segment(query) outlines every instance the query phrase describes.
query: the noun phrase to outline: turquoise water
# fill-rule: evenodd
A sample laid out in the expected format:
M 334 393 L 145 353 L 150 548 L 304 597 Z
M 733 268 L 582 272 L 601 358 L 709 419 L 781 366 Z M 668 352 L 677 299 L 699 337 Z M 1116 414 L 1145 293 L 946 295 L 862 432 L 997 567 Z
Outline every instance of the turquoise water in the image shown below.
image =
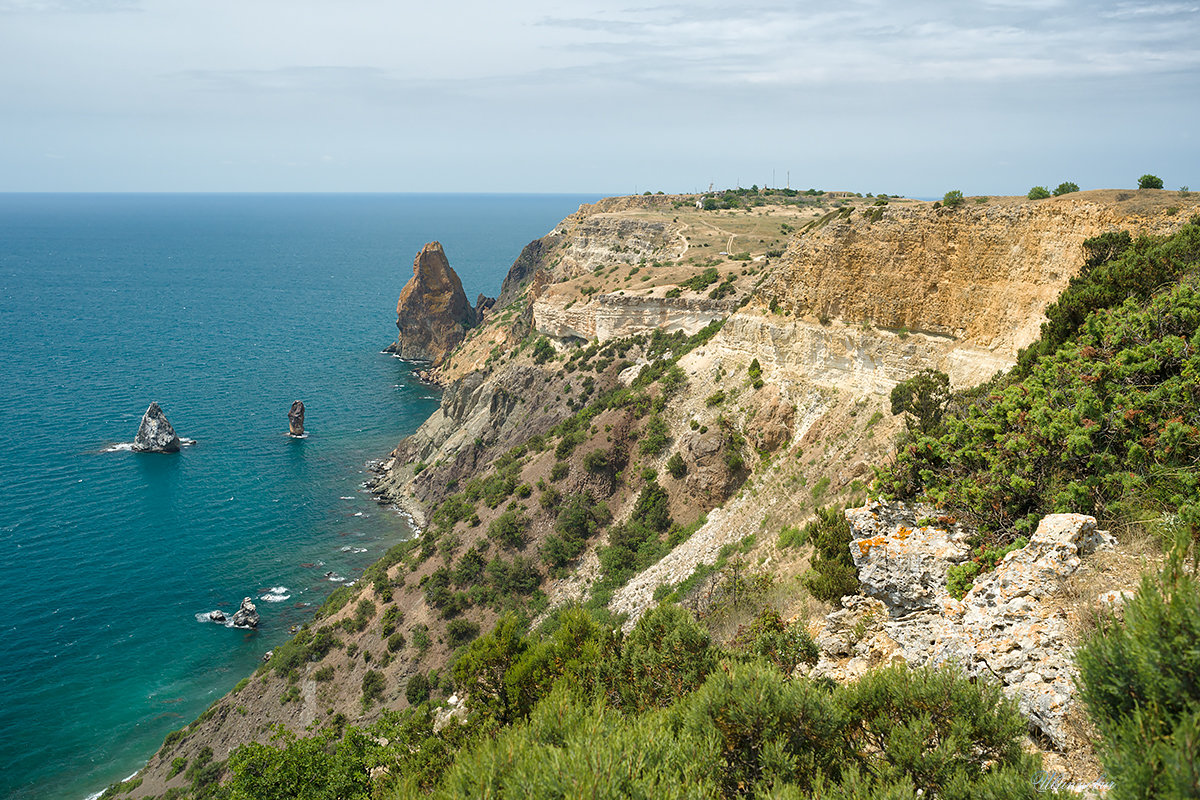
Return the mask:
M 409 535 L 405 521 L 361 492 L 365 461 L 383 456 L 436 407 L 437 395 L 411 379 L 409 366 L 378 351 L 395 337 L 394 304 L 421 244 L 439 238 L 472 300 L 480 290 L 493 294 L 519 250 L 592 196 L 257 195 L 0 195 L 0 575 L 5 612 L 0 628 L 0 797 L 78 799 L 136 771 L 168 732 L 191 720 L 240 679 L 335 587 L 326 571 L 351 579 L 392 543 Z M 107 450 L 130 440 L 149 401 L 157 400 L 180 435 L 198 442 L 175 456 Z M 216 608 L 234 610 L 244 595 L 254 597 L 264 621 L 256 633 L 197 622 L 194 615 Z M 294 398 L 306 402 L 309 439 L 288 439 L 286 412 Z

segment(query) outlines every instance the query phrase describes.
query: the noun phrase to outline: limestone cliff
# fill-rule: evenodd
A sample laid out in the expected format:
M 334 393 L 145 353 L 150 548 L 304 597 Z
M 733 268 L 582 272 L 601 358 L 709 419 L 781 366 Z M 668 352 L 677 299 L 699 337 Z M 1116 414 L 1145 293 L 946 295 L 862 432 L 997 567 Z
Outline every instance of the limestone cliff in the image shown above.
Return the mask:
M 888 394 L 895 383 L 928 366 L 948 372 L 957 387 L 978 383 L 1006 366 L 1037 334 L 1043 311 L 1082 265 L 1082 240 L 1112 230 L 1166 233 L 1200 208 L 1168 197 L 1089 192 L 1035 203 L 1016 198 L 971 199 L 955 210 L 902 199 L 798 198 L 762 207 L 722 211 L 697 210 L 694 197 L 623 198 L 584 207 L 520 254 L 495 306 L 477 321 L 439 244 L 424 248 L 398 305 L 399 355 L 434 361 L 446 386 L 440 409 L 380 465 L 374 488 L 382 499 L 410 509 L 424 530 L 326 608 L 300 640 L 277 652 L 249 682 L 171 740 L 150 764 L 135 798 L 184 785 L 171 764 L 211 749 L 218 761 L 247 739 L 268 740 L 277 723 L 297 732 L 344 715 L 352 724 L 375 719 L 382 708 L 404 707 L 411 677 L 443 671 L 457 644 L 448 627 L 485 632 L 507 607 L 537 616 L 573 599 L 592 599 L 631 622 L 672 590 L 724 639 L 744 620 L 718 616 L 723 563 L 734 552 L 741 575 L 770 573 L 780 614 L 819 625 L 830 610 L 800 596 L 795 578 L 808 567 L 811 548 L 777 546 L 780 531 L 801 527 L 820 505 L 864 500 L 873 465 L 886 459 L 903 421 L 889 414 Z M 603 573 L 599 552 L 653 483 L 674 524 L 655 560 L 619 585 L 594 589 Z M 572 552 L 548 553 L 565 502 L 582 497 L 602 511 Z M 494 578 L 520 567 L 523 590 L 498 594 Z M 380 686 L 378 703 L 365 697 L 368 678 Z
M 435 241 L 425 245 L 414 259 L 413 276 L 402 289 L 397 305 L 398 340 L 387 350 L 405 359 L 429 361 L 435 366 L 441 363 L 449 352 L 463 340 L 466 330 L 475 324 L 477 311 L 468 301 L 458 276 L 450 266 L 441 244 Z M 484 306 L 481 298 L 480 307 Z
M 1082 241 L 1108 231 L 1129 230 L 1135 233 L 1163 233 L 1180 224 L 1180 214 L 1167 214 L 1167 197 L 1159 205 L 1127 204 L 1114 192 L 1085 192 L 1037 202 L 995 200 L 953 208 L 933 208 L 927 205 L 870 207 L 844 217 L 840 215 L 809 234 L 795 237 L 760 292 L 763 304 L 800 318 L 840 319 L 849 324 L 918 332 L 951 338 L 972 348 L 982 348 L 1007 361 L 1037 336 L 1044 308 L 1056 298 L 1083 263 Z

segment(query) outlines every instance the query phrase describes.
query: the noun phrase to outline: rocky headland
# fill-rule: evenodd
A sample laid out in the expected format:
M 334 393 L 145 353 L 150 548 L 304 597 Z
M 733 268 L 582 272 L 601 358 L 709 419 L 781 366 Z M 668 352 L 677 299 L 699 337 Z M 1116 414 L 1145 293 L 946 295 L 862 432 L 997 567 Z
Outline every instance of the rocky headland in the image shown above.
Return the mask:
M 693 195 L 614 198 L 583 207 L 520 253 L 491 308 L 486 299 L 471 306 L 437 242 L 423 248 L 398 302 L 396 355 L 430 362 L 430 379 L 446 386 L 439 410 L 375 467 L 374 491 L 412 514 L 422 532 L 369 569 L 354 586 L 339 589 L 294 641 L 276 650 L 258 672 L 163 745 L 130 796 L 156 795 L 189 784 L 171 765 L 204 753 L 219 764 L 241 743 L 268 740 L 279 725 L 295 733 L 318 728 L 329 718 L 360 725 L 428 696 L 444 708 L 453 690 L 438 683 L 458 648 L 515 610 L 536 625 L 577 602 L 601 611 L 626 630 L 663 599 L 693 610 L 717 642 L 731 642 L 765 603 L 810 632 L 821 652 L 810 672 L 844 682 L 885 663 L 952 664 L 974 679 L 993 681 L 1021 707 L 1034 746 L 1082 781 L 1096 778 L 1096 759 L 1075 724 L 1072 654 L 1085 616 L 1100 594 L 1131 590 L 1143 552 L 1102 532 L 1086 515 L 1048 515 L 1030 538 L 956 600 L 947 589 L 947 573 L 970 557 L 972 529 L 936 509 L 869 501 L 873 467 L 890 459 L 905 419 L 891 413 L 890 390 L 927 369 L 945 372 L 955 389 L 979 385 L 1010 365 L 1038 335 L 1044 310 L 1084 267 L 1084 240 L 1117 230 L 1162 235 L 1182 226 L 1200 203 L 1152 195 L 1099 191 L 1035 201 L 981 197 L 955 209 L 901 198 L 781 197 L 741 209 L 705 211 Z M 812 543 L 786 543 L 823 506 L 847 504 L 857 590 L 831 605 L 799 588 L 814 559 Z

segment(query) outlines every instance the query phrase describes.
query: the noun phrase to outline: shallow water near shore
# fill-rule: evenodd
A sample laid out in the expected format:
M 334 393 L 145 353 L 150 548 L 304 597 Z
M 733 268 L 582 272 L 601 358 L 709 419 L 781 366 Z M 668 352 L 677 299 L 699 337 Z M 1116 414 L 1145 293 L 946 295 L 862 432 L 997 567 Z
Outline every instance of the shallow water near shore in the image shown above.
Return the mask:
M 429 240 L 440 239 L 471 300 L 481 291 L 493 295 L 521 247 L 593 197 L 468 195 L 0 195 L 0 361 L 6 373 L 0 384 L 0 563 L 6 607 L 0 675 L 0 797 L 81 799 L 139 768 L 169 732 L 186 724 L 249 672 L 343 580 L 348 581 L 411 530 L 400 515 L 373 502 L 361 487 L 368 460 L 382 457 L 436 408 L 438 395 L 412 378 L 412 366 L 378 352 L 395 336 L 394 305 L 418 249 Z M 133 453 L 126 449 L 150 400 L 158 401 L 179 435 L 197 442 L 173 455 Z M 244 596 L 253 598 L 263 619 L 259 632 L 242 631 L 196 618 L 216 608 L 231 616 Z M 287 437 L 287 410 L 294 399 L 305 401 L 307 438 Z

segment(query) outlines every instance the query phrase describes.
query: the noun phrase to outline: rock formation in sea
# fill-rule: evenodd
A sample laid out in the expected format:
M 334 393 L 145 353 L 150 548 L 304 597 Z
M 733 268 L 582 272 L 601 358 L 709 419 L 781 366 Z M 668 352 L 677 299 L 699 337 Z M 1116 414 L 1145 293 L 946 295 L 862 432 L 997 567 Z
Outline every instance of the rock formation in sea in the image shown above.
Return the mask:
M 234 627 L 250 629 L 256 629 L 259 624 L 260 618 L 256 610 L 256 607 L 249 597 L 245 597 L 242 602 L 238 611 L 233 615 L 232 624 Z
M 225 613 L 220 610 L 214 610 L 209 612 L 207 616 L 210 621 L 218 623 L 223 623 L 227 620 Z
M 288 413 L 289 429 L 289 435 L 296 437 L 304 436 L 305 405 L 302 401 L 297 400 L 293 402 Z
M 402 289 L 397 305 L 398 339 L 386 349 L 402 358 L 429 361 L 436 367 L 463 340 L 467 329 L 475 325 L 481 312 L 491 305 L 482 295 L 473 308 L 469 302 L 458 276 L 450 266 L 441 244 L 435 241 L 425 245 L 414 260 L 413 276 Z
M 180 451 L 181 441 L 159 406 L 156 402 L 152 402 L 143 416 L 132 446 L 133 451 L 142 452 L 173 453 Z

